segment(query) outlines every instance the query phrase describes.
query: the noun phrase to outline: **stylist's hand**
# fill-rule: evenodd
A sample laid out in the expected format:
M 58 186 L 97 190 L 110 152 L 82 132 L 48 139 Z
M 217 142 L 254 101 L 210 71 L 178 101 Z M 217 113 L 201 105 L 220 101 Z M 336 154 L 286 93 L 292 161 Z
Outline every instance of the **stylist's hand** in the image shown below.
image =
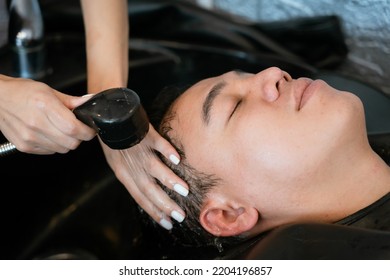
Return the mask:
M 138 204 L 157 222 L 163 227 L 168 230 L 172 228 L 172 218 L 179 222 L 183 221 L 185 214 L 181 208 L 167 195 L 155 181 L 155 179 L 159 180 L 162 184 L 184 196 L 188 194 L 188 185 L 176 175 L 158 158 L 152 150 L 158 151 L 164 156 L 175 164 L 179 164 L 179 155 L 169 142 L 158 134 L 151 124 L 149 126 L 149 131 L 146 137 L 138 144 L 126 150 L 113 150 L 102 143 L 103 149 L 105 153 L 107 161 L 117 177 L 126 188 Z
M 81 142 L 90 140 L 97 134 L 94 130 L 84 124 L 75 117 L 71 110 L 84 102 L 88 99 L 84 97 L 77 97 L 64 94 L 55 90 L 43 83 L 28 79 L 8 77 L 0 74 L 0 129 L 7 140 L 14 144 L 19 151 L 35 154 L 42 154 L 65 153 L 78 147 Z

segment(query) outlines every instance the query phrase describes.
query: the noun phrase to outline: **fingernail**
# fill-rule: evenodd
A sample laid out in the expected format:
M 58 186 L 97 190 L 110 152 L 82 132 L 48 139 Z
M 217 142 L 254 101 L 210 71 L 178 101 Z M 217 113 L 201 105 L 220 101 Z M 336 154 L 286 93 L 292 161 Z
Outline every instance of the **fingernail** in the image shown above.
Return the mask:
M 180 213 L 174 210 L 171 213 L 171 217 L 173 218 L 180 223 L 183 222 L 184 218 L 184 216 Z
M 80 97 L 87 98 L 92 96 L 95 94 L 90 94 L 92 93 L 88 94 L 82 96 Z
M 169 158 L 173 164 L 177 165 L 177 163 L 178 165 L 180 161 L 179 158 L 178 158 L 174 155 L 170 155 Z
M 188 189 L 187 189 L 181 185 L 177 183 L 175 184 L 174 184 L 173 188 L 176 192 L 185 197 L 187 196 L 189 192 Z
M 173 226 L 172 227 L 172 223 L 167 220 L 163 218 L 160 220 L 160 225 L 164 228 L 168 230 L 171 230 Z

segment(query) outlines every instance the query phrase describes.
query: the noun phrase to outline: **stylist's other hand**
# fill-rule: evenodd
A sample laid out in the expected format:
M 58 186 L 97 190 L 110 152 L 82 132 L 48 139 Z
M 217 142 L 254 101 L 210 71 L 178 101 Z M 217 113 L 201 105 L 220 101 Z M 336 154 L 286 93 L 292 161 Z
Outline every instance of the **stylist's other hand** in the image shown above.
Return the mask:
M 97 134 L 94 130 L 77 119 L 71 110 L 85 102 L 87 97 L 77 97 L 64 94 L 55 90 L 43 83 L 28 79 L 8 77 L 0 74 L 0 129 L 7 140 L 14 144 L 19 151 L 34 154 L 42 154 L 65 153 L 78 147 L 81 142 L 90 140 Z
M 165 192 L 155 181 L 156 178 L 166 187 L 174 190 L 183 196 L 187 196 L 188 192 L 188 185 L 182 180 L 156 156 L 153 150 L 160 152 L 165 157 L 175 164 L 179 164 L 179 156 L 177 152 L 167 140 L 160 136 L 153 126 L 149 124 L 149 131 L 145 138 L 138 144 L 130 148 L 121 151 L 111 149 L 102 143 L 103 149 L 107 160 L 110 166 L 119 180 L 126 188 L 137 203 L 141 207 L 157 222 L 163 227 L 168 230 L 172 228 L 172 218 L 181 223 L 185 217 L 185 213 Z

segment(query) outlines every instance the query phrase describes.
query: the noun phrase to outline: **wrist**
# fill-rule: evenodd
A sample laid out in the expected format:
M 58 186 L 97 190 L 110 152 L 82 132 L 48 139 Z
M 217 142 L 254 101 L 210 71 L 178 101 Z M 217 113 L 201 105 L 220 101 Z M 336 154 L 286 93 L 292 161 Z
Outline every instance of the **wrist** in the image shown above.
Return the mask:
M 127 87 L 127 78 L 126 80 L 122 79 L 111 79 L 105 80 L 107 79 L 104 79 L 100 80 L 96 80 L 98 81 L 90 80 L 88 82 L 88 93 L 97 93 L 107 89 L 121 87 Z

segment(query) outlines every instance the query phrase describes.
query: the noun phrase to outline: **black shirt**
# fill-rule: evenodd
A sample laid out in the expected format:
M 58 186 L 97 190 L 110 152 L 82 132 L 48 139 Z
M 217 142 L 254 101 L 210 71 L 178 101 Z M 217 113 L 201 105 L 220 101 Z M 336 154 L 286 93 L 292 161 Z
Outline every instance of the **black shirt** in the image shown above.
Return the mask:
M 349 216 L 335 223 L 335 224 L 353 226 L 357 227 L 377 230 L 390 231 L 390 193 L 389 193 L 372 204 Z

